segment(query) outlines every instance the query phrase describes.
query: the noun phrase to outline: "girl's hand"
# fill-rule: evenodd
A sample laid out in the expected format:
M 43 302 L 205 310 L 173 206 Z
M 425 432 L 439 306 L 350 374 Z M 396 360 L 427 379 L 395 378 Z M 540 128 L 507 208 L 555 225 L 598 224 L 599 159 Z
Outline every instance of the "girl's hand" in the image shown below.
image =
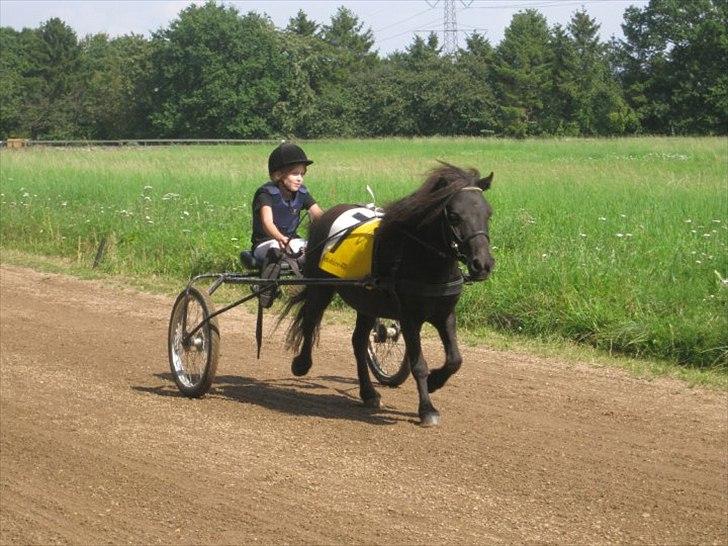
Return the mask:
M 277 241 L 281 249 L 285 249 L 288 243 L 289 239 L 289 238 L 285 236 L 281 236 L 281 237 L 277 239 Z

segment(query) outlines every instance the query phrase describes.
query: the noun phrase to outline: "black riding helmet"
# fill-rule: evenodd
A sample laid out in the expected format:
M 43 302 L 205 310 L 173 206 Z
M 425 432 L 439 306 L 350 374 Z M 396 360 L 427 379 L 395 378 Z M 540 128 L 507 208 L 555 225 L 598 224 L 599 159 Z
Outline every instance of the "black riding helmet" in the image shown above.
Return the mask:
M 268 161 L 269 175 L 288 165 L 303 164 L 307 166 L 314 162 L 309 160 L 303 150 L 295 144 L 284 142 L 274 149 L 270 155 Z

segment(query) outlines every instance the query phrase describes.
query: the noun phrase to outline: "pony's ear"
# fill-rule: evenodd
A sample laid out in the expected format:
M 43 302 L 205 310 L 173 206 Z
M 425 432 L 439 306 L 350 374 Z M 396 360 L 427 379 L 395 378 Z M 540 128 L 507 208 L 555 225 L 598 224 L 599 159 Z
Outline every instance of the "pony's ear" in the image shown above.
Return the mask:
M 493 179 L 494 174 L 492 171 L 488 176 L 477 181 L 476 185 L 483 191 L 485 191 L 489 189 L 491 185 L 491 183 Z
M 444 177 L 441 176 L 437 181 L 433 187 L 433 191 L 436 191 L 441 190 L 448 186 L 448 180 Z

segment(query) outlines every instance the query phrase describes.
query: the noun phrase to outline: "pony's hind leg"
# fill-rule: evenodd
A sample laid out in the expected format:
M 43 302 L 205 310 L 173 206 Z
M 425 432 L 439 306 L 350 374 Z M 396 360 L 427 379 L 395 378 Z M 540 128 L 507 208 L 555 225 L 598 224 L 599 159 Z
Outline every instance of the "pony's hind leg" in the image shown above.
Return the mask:
M 296 376 L 305 376 L 312 366 L 312 350 L 318 334 L 319 326 L 325 310 L 333 298 L 335 292 L 333 288 L 324 286 L 306 286 L 306 296 L 297 314 L 296 320 L 301 338 L 300 352 L 293 360 L 291 365 L 292 373 Z
M 356 325 L 352 337 L 352 343 L 357 366 L 357 370 L 360 389 L 360 397 L 366 406 L 372 408 L 380 408 L 380 397 L 374 388 L 370 376 L 367 362 L 368 352 L 368 344 L 369 334 L 376 322 L 376 318 L 365 315 L 361 313 L 357 313 Z
M 428 377 L 428 391 L 431 393 L 441 388 L 452 375 L 458 371 L 462 363 L 462 358 L 459 349 L 456 336 L 456 322 L 455 313 L 451 312 L 444 320 L 438 321 L 434 321 L 433 324 L 437 330 L 442 341 L 445 353 L 445 362 L 443 366 L 432 371 Z

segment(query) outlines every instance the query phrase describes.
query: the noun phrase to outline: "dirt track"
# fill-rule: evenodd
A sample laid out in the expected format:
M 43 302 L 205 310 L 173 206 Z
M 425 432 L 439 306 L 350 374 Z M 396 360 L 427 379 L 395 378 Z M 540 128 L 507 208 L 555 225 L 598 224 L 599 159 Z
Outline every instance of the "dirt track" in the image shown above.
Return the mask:
M 673 380 L 643 381 L 620 372 L 480 348 L 464 348 L 464 368 L 433 399 L 443 416 L 441 428 L 424 430 L 417 425 L 415 384 L 410 380 L 396 390 L 380 388 L 385 407 L 375 413 L 358 405 L 348 327 L 324 327 L 312 374 L 300 381 L 289 374 L 290 356 L 278 349 L 282 332 L 267 335 L 262 361 L 251 359 L 253 316 L 239 310 L 223 316 L 221 358 L 213 394 L 199 401 L 179 397 L 167 371 L 166 328 L 172 299 L 19 268 L 2 266 L 0 299 L 0 543 L 53 543 L 447 543 L 540 542 L 571 543 L 727 544 L 728 536 L 728 399 L 724 393 L 693 389 Z M 441 350 L 431 343 L 426 348 L 431 364 L 439 365 Z

